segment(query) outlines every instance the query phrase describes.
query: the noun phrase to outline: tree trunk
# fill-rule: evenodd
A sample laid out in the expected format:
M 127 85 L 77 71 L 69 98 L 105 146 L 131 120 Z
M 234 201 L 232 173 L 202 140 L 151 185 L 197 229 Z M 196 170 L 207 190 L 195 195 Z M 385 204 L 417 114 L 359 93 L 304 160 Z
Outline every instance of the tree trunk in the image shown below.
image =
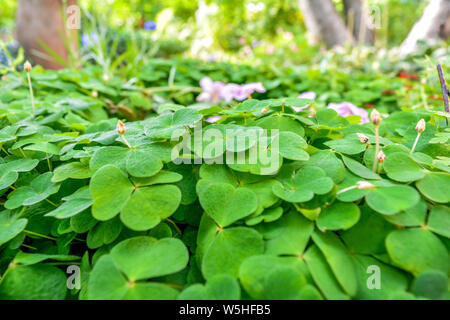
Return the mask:
M 63 20 L 63 9 L 62 0 L 19 0 L 16 16 L 16 38 L 23 47 L 27 56 L 36 64 L 42 65 L 44 68 L 53 69 L 60 69 L 64 66 L 55 59 L 51 57 L 47 50 L 40 45 L 38 40 L 42 41 L 54 51 L 59 56 L 67 62 L 69 57 L 62 35 L 67 38 L 65 17 Z M 66 2 L 68 6 L 76 5 L 76 0 L 70 0 Z M 71 35 L 70 39 L 76 39 L 75 35 L 76 29 L 70 30 Z M 76 50 L 77 46 L 72 40 L 71 47 Z
M 371 27 L 367 4 L 367 0 L 343 0 L 344 8 L 346 19 L 347 25 L 352 29 L 353 35 L 356 40 L 361 43 L 369 44 L 373 44 L 375 39 L 375 33 L 373 28 Z
M 335 7 L 331 0 L 299 0 L 299 5 L 302 12 L 309 35 L 309 39 L 314 43 L 318 40 L 324 40 L 328 48 L 338 45 L 343 45 L 349 42 L 354 43 L 354 38 L 347 29 L 341 18 L 337 12 Z
M 438 39 L 447 40 L 450 35 L 450 0 L 430 0 L 429 4 L 427 5 L 421 18 L 414 25 L 405 41 L 402 44 L 400 50 L 402 54 L 406 55 L 412 53 L 418 49 L 418 41 L 423 40 L 429 40 Z

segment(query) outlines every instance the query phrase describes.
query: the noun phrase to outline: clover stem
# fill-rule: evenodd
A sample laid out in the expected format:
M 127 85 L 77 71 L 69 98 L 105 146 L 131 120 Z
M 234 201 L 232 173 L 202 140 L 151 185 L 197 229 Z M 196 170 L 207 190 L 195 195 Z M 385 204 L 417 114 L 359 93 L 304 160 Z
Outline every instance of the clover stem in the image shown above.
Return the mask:
M 123 133 L 121 136 L 124 142 L 127 146 L 129 149 L 133 149 L 133 148 L 129 143 L 125 137 Z
M 358 187 L 356 186 L 358 185 L 354 185 L 349 187 L 348 187 L 338 191 L 336 194 L 340 194 L 346 192 L 350 190 L 352 190 Z
M 168 218 L 166 220 L 173 225 L 176 230 L 179 234 L 181 236 L 182 236 L 182 232 L 180 228 L 179 230 L 179 228 L 174 221 Z
M 16 265 L 16 264 L 14 261 L 10 263 L 0 279 L 0 285 L 1 285 L 4 279 L 11 269 L 13 269 Z
M 48 199 L 45 199 L 45 201 L 56 207 L 57 207 L 59 206 L 55 204 L 55 203 Z
M 20 218 L 23 213 L 26 209 L 28 207 L 24 206 L 23 206 L 18 216 L 16 217 L 19 218 Z
M 20 146 L 19 149 L 22 154 L 24 158 L 28 158 L 27 157 L 24 152 L 22 148 Z
M 284 114 L 284 103 L 282 103 L 282 111 Z
M 21 246 L 29 249 L 36 250 L 38 249 L 29 245 L 23 244 Z
M 412 148 L 410 152 L 412 154 L 414 151 L 416 147 L 420 137 L 421 133 L 418 133 Z
M 379 152 L 379 146 L 380 142 L 379 135 L 379 125 L 375 125 L 376 143 L 375 153 L 374 157 L 374 161 L 372 171 L 375 172 L 378 164 L 378 161 L 377 156 Z
M 52 171 L 52 167 L 48 156 L 48 153 L 46 153 L 46 157 L 48 166 L 50 173 Z
M 41 233 L 32 232 L 34 231 L 23 230 L 23 232 L 28 234 L 44 238 L 51 240 L 56 240 L 56 238 L 40 234 Z
M 9 157 L 9 153 L 5 150 L 3 146 L 1 146 L 1 150 L 3 150 Z
M 28 85 L 29 85 L 30 94 L 32 106 L 33 114 L 33 116 L 35 112 L 34 97 L 31 81 L 30 72 L 27 72 Z

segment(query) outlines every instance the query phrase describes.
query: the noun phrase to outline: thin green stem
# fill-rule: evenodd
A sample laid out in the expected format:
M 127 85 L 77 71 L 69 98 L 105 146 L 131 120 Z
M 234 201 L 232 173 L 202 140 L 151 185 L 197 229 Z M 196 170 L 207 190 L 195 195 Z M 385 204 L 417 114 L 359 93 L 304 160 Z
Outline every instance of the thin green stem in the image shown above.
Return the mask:
M 45 199 L 45 201 L 52 205 L 56 207 L 57 207 L 59 206 L 50 200 L 49 199 Z
M 32 105 L 33 115 L 35 114 L 35 110 L 34 97 L 31 81 L 30 73 L 28 72 L 27 71 L 28 86 L 29 84 L 30 96 Z
M 2 150 L 9 156 L 9 154 L 4 148 L 2 144 L 1 149 Z
M 129 149 L 133 149 L 133 148 L 125 137 L 123 133 L 121 136 L 124 142 L 127 146 Z
M 20 218 L 25 211 L 27 207 L 25 206 L 23 206 L 17 218 Z
M 179 234 L 181 236 L 182 236 L 182 232 L 181 230 L 174 221 L 168 218 L 165 220 L 167 221 L 173 225 L 176 230 Z
M 358 185 L 355 185 L 348 187 L 341 190 L 336 193 L 336 194 L 340 194 L 346 192 L 350 190 L 352 190 L 358 187 L 356 186 Z
M 32 231 L 24 230 L 23 231 L 23 232 L 29 234 L 29 235 L 33 235 L 39 237 L 45 238 L 51 240 L 56 240 L 56 238 L 40 234 Z
M 412 154 L 414 151 L 416 147 L 419 140 L 421 134 L 419 133 L 418 133 L 412 148 L 410 152 Z
M 374 161 L 372 171 L 375 172 L 377 167 L 378 162 L 378 158 L 377 158 L 379 151 L 380 140 L 379 135 L 379 125 L 377 125 L 375 126 L 376 142 L 376 146 L 375 150 Z
M 46 153 L 46 157 L 48 166 L 50 173 L 52 171 L 52 167 L 49 159 L 48 153 Z
M 20 146 L 19 149 L 22 154 L 24 158 L 28 158 L 27 157 L 22 148 Z

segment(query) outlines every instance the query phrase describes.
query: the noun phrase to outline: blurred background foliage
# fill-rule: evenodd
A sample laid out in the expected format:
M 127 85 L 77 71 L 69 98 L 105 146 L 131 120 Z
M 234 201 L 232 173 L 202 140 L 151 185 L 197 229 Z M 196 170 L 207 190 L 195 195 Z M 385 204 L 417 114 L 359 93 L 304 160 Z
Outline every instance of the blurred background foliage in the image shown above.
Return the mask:
M 206 59 L 210 58 L 214 53 L 214 58 L 238 54 L 238 58 L 256 52 L 273 52 L 272 44 L 277 48 L 289 42 L 288 51 L 295 53 L 306 45 L 306 30 L 301 12 L 298 7 L 298 2 L 290 0 L 166 0 L 107 0 L 103 1 L 87 0 L 78 0 L 81 7 L 93 17 L 115 30 L 125 34 L 145 27 L 145 21 L 157 21 L 156 36 L 173 40 L 166 44 L 168 50 L 174 49 L 175 52 L 191 49 L 189 54 Z M 378 7 L 382 14 L 381 27 L 376 30 L 377 45 L 383 47 L 396 47 L 404 40 L 414 23 L 420 16 L 427 1 L 419 0 L 370 0 L 368 5 Z M 3 0 L 0 9 L 0 33 L 4 38 L 13 33 L 15 13 L 17 5 L 17 0 Z M 338 11 L 343 15 L 342 0 L 334 0 Z M 302 57 L 306 60 L 315 53 L 302 52 Z

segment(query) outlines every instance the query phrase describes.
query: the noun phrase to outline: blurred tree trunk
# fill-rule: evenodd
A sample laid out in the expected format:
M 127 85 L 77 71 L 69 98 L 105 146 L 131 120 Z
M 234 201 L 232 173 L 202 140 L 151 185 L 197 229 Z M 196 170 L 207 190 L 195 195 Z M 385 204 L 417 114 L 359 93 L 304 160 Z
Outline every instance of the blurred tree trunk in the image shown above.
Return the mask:
M 347 25 L 352 29 L 353 35 L 356 40 L 361 43 L 369 44 L 373 44 L 375 39 L 375 34 L 374 29 L 369 27 L 370 25 L 370 18 L 367 5 L 367 0 L 343 0 L 344 10 L 345 12 Z
M 418 41 L 423 40 L 439 39 L 446 40 L 450 37 L 450 0 L 430 0 L 421 18 L 415 23 L 408 36 L 401 46 L 401 53 L 406 55 L 415 51 L 418 47 Z
M 68 52 L 64 42 L 63 37 L 67 38 L 66 27 L 66 21 L 62 18 L 67 14 L 63 9 L 63 0 L 19 0 L 16 16 L 16 37 L 19 42 L 24 48 L 26 55 L 32 59 L 35 64 L 39 64 L 48 69 L 60 69 L 64 66 L 55 59 L 40 45 L 38 40 L 42 41 L 54 51 L 59 56 L 67 62 L 69 58 Z M 76 29 L 69 30 L 72 36 L 68 38 L 75 40 Z M 77 0 L 67 0 L 67 6 L 75 5 Z M 78 49 L 76 43 L 72 40 L 71 45 L 74 50 Z
M 354 43 L 354 38 L 347 29 L 345 24 L 337 12 L 335 7 L 331 0 L 299 0 L 299 5 L 303 15 L 307 29 L 308 29 L 310 43 L 315 43 L 319 40 L 324 40 L 328 48 L 338 45 L 343 45 L 349 42 Z

